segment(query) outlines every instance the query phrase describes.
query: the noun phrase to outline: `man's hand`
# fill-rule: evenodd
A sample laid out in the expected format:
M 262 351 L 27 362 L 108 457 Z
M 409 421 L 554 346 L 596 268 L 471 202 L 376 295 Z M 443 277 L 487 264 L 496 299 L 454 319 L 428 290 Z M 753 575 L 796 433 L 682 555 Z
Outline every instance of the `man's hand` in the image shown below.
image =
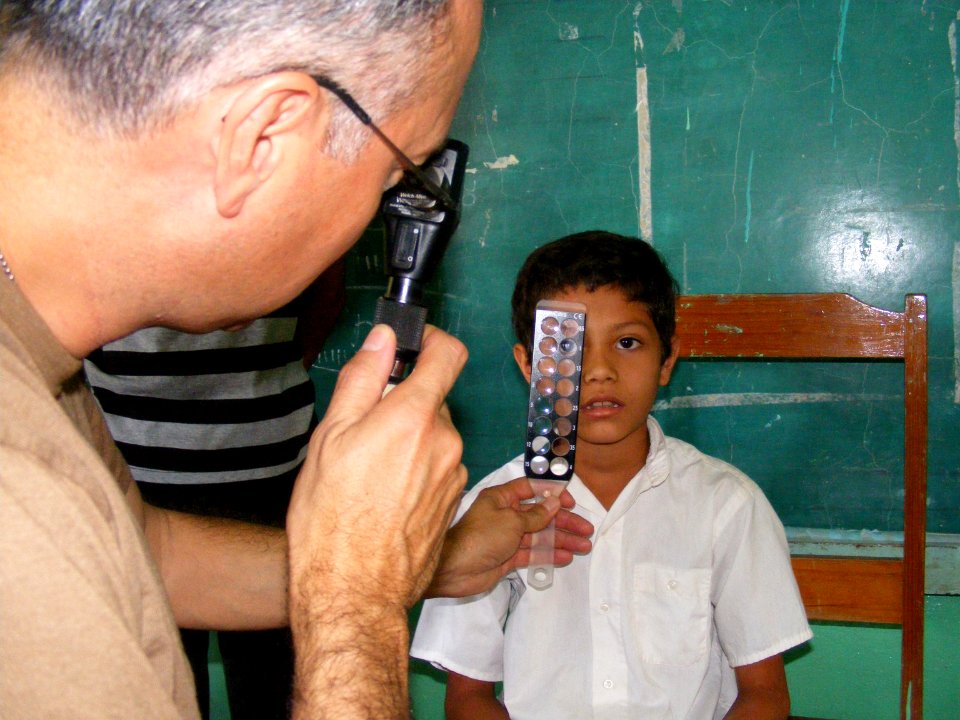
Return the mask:
M 308 454 L 296 484 L 287 518 L 290 565 L 290 616 L 296 651 L 294 718 L 317 715 L 318 708 L 337 708 L 343 717 L 400 718 L 409 712 L 406 701 L 408 633 L 406 611 L 421 595 L 438 561 L 441 544 L 467 477 L 461 462 L 462 442 L 452 424 L 444 400 L 466 360 L 466 350 L 456 339 L 429 327 L 423 337 L 423 348 L 414 371 L 388 395 L 382 396 L 394 360 L 395 336 L 387 326 L 374 327 L 362 348 L 341 372 L 327 412 L 311 439 Z
M 565 489 L 559 498 L 549 497 L 537 504 L 522 504 L 535 495 L 527 478 L 519 478 L 508 483 L 484 489 L 461 519 L 447 532 L 438 569 L 427 591 L 429 597 L 465 597 L 488 590 L 504 575 L 516 568 L 529 564 L 531 535 L 555 520 L 556 533 L 554 562 L 558 566 L 569 564 L 575 554 L 586 554 L 591 548 L 590 537 L 595 529 L 589 522 L 568 510 L 576 505 L 571 495 Z
M 312 437 L 304 467 L 297 480 L 287 520 L 290 549 L 291 586 L 314 591 L 303 583 L 320 578 L 324 595 L 342 591 L 384 606 L 410 607 L 419 599 L 438 560 L 440 543 L 467 478 L 461 462 L 462 442 L 451 421 L 444 400 L 466 360 L 466 349 L 455 339 L 431 327 L 425 331 L 421 356 L 412 374 L 386 396 L 381 397 L 394 359 L 395 338 L 388 326 L 376 326 L 359 352 L 341 371 L 327 413 Z

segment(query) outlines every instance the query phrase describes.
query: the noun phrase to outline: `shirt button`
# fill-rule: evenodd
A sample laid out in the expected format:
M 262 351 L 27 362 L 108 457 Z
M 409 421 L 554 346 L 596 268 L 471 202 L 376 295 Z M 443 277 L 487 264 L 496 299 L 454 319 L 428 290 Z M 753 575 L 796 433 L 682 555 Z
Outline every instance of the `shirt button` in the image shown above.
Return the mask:
M 609 604 L 605 602 L 603 602 L 599 605 L 599 609 L 601 613 L 607 613 L 609 610 Z
M 668 581 L 667 585 L 669 589 L 674 590 L 675 590 L 678 584 L 676 580 L 672 579 Z
M 609 689 L 613 688 L 614 684 L 613 680 L 607 679 L 603 681 L 603 686 L 605 689 Z

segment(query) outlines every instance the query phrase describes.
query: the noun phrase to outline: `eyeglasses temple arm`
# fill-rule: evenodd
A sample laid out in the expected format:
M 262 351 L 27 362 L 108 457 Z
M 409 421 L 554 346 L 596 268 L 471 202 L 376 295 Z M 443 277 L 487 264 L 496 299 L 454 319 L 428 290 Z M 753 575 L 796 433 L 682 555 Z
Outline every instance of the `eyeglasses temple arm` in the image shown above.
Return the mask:
M 336 83 L 322 76 L 310 76 L 318 85 L 325 88 L 337 96 L 356 117 L 360 122 L 368 127 L 395 155 L 405 172 L 409 173 L 424 190 L 438 200 L 445 211 L 457 213 L 457 205 L 447 191 L 432 180 L 398 147 L 390 140 L 350 94 Z

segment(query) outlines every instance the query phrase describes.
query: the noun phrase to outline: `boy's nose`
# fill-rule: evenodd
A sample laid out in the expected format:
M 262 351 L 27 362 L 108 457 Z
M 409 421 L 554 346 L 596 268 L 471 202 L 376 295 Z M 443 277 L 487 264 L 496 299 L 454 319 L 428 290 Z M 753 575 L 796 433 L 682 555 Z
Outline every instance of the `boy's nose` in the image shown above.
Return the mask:
M 600 382 L 612 380 L 616 377 L 615 368 L 604 350 L 588 340 L 584 344 L 582 362 L 582 382 Z

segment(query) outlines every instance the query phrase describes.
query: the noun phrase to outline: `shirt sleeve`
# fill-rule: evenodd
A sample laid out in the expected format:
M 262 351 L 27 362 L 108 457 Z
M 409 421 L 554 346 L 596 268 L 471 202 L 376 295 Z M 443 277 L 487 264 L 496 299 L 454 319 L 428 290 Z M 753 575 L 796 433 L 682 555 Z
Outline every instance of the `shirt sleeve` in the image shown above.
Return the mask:
M 91 719 L 96 718 L 134 718 L 152 720 L 198 717 L 192 680 L 177 686 L 174 667 L 163 659 L 182 654 L 170 619 L 170 640 L 164 644 L 150 629 L 164 618 L 144 617 L 140 597 L 125 581 L 130 568 L 118 547 L 116 531 L 100 521 L 100 510 L 67 480 L 50 476 L 46 467 L 19 453 L 3 453 L 4 472 L 0 474 L 0 626 L 3 630 L 0 653 L 0 716 L 13 717 Z
M 481 681 L 497 682 L 503 680 L 504 625 L 510 606 L 512 590 L 509 577 L 501 579 L 489 592 L 466 598 L 437 598 L 424 601 L 410 651 L 412 657 L 427 661 L 444 671 L 450 671 Z M 462 500 L 454 522 L 460 519 L 483 488 L 505 482 L 517 476 L 509 464 L 478 483 Z
M 719 640 L 728 659 L 733 667 L 754 663 L 780 653 L 809 639 L 812 635 L 790 562 L 789 550 L 782 524 L 760 489 L 748 479 L 744 481 L 719 512 L 715 529 L 715 544 L 713 593 L 714 614 Z
M 503 680 L 503 657 L 504 635 L 503 627 L 509 603 L 510 587 L 508 580 L 501 580 L 492 590 L 481 595 L 459 599 L 438 598 L 425 600 L 410 652 L 413 657 L 428 661 L 441 670 L 454 672 L 481 681 L 497 682 Z

